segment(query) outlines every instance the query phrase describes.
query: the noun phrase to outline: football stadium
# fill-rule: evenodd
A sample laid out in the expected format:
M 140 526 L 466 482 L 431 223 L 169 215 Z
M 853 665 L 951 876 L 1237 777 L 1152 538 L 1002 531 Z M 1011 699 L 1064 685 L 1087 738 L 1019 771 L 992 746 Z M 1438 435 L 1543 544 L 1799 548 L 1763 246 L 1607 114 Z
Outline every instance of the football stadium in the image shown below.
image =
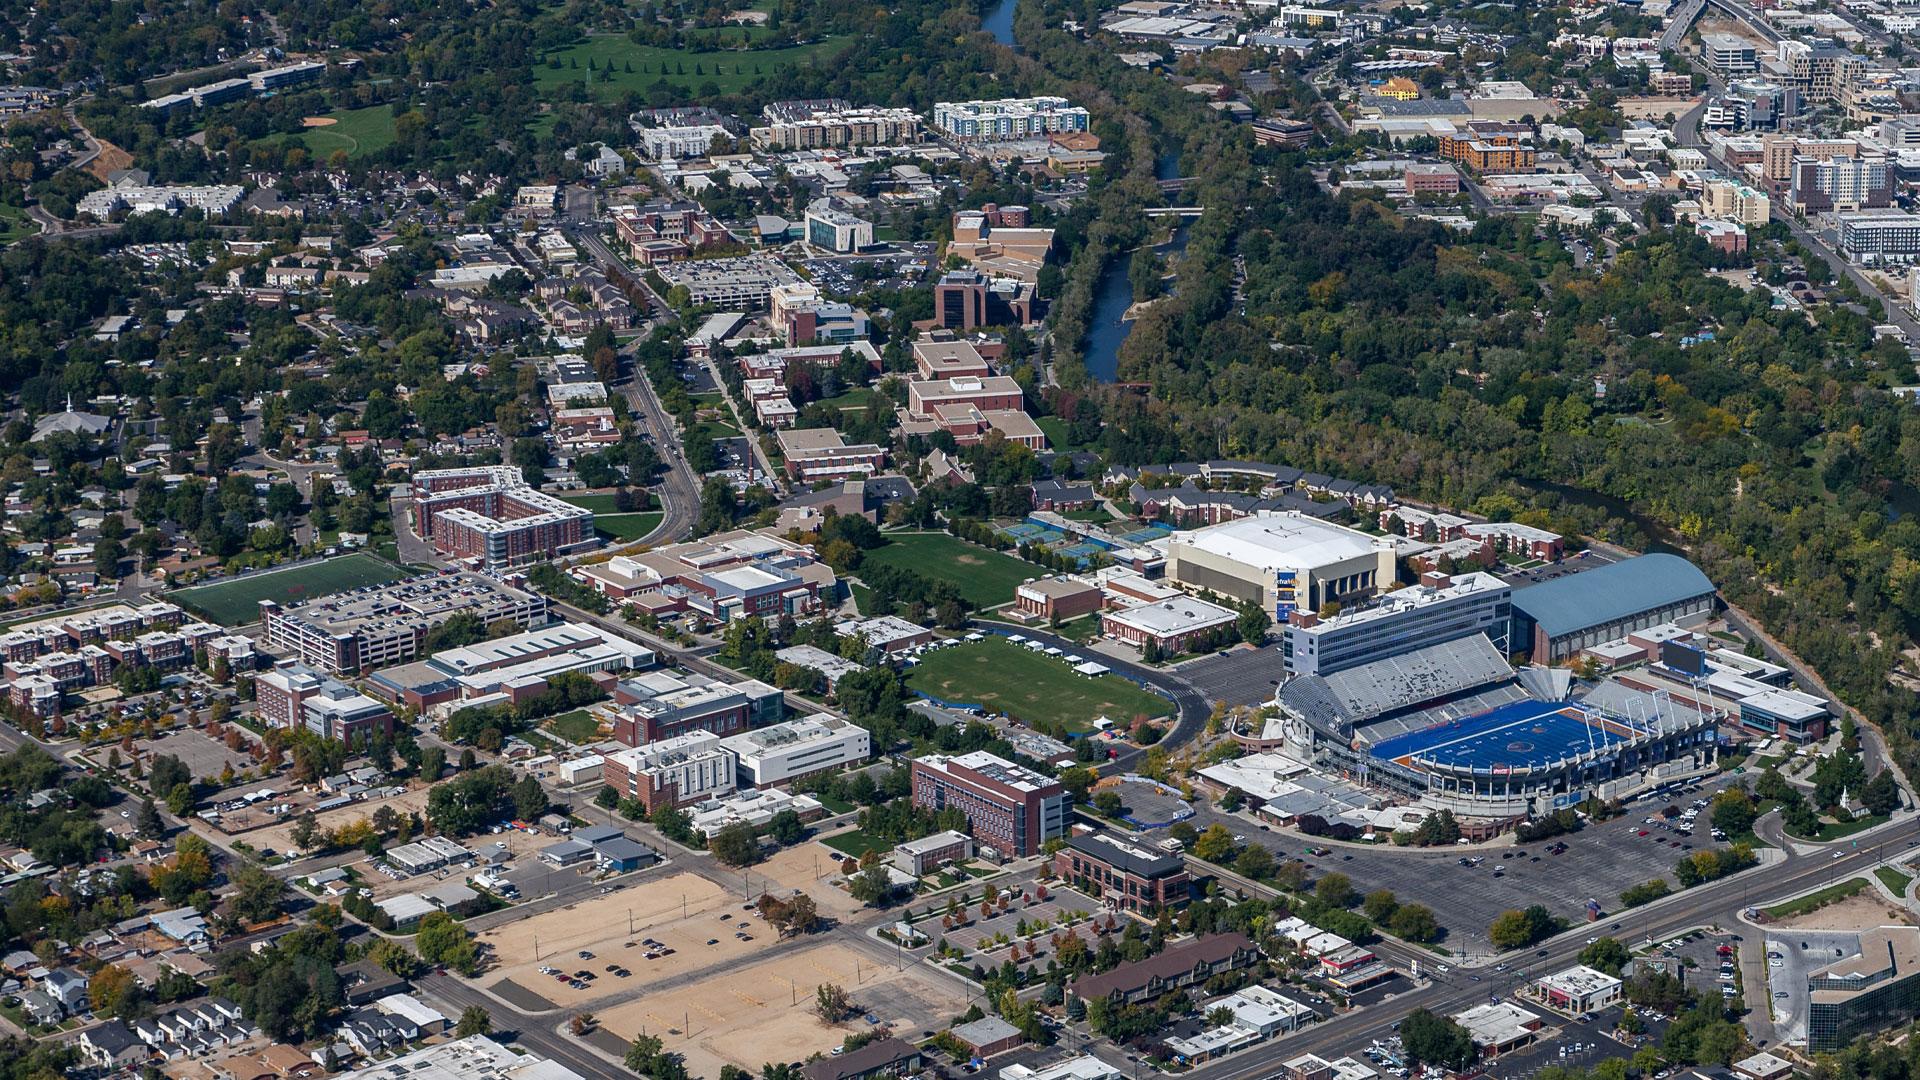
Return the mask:
M 1589 798 L 1623 798 L 1657 785 L 1713 771 L 1717 744 L 1714 715 L 1686 708 L 1662 693 L 1644 693 L 1610 681 L 1582 688 L 1565 669 L 1511 668 L 1484 636 L 1473 635 L 1327 675 L 1299 676 L 1282 683 L 1274 698 L 1280 714 L 1267 730 L 1289 753 L 1321 770 L 1394 792 L 1463 817 L 1501 819 L 1529 816 L 1575 805 Z

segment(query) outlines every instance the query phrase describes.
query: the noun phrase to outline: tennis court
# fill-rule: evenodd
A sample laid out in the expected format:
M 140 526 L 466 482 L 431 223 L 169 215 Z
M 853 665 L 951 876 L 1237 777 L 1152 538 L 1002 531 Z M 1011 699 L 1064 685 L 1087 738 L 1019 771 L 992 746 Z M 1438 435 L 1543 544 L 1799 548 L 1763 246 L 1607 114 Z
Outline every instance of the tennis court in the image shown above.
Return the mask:
M 1372 747 L 1372 756 L 1405 765 L 1416 761 L 1450 769 L 1491 769 L 1503 771 L 1545 767 L 1573 753 L 1629 742 L 1633 734 L 1621 726 L 1583 713 L 1580 709 L 1560 703 L 1521 700 L 1487 712 L 1397 736 Z
M 186 589 L 169 594 L 169 598 L 221 624 L 230 626 L 250 623 L 259 619 L 259 601 L 272 599 L 289 606 L 351 589 L 395 581 L 413 576 L 413 572 L 372 555 L 362 552 L 277 570 L 266 571 L 210 585 Z

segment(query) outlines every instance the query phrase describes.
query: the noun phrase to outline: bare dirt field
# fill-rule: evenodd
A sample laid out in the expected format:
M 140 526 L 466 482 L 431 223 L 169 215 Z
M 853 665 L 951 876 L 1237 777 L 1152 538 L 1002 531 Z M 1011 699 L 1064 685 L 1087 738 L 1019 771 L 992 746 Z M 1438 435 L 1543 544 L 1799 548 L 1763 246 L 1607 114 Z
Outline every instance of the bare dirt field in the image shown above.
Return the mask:
M 1875 889 L 1869 888 L 1859 894 L 1804 914 L 1780 920 L 1771 926 L 1779 928 L 1805 928 L 1836 931 L 1858 931 L 1886 925 L 1911 925 L 1915 921 L 1910 912 L 1888 902 Z
M 937 1030 L 966 1009 L 968 997 L 962 984 L 908 962 L 904 971 L 884 965 L 846 945 L 826 942 L 733 971 L 717 972 L 691 985 L 633 1000 L 598 1013 L 602 1027 L 627 1040 L 643 1032 L 663 1038 L 667 1050 L 681 1052 L 692 1075 L 715 1076 L 728 1062 L 757 1073 L 764 1062 L 799 1061 L 840 1044 L 847 1034 L 869 1027 L 859 1015 L 836 1026 L 824 1025 L 813 1011 L 816 986 L 834 982 L 847 990 L 858 1014 L 865 1013 L 893 1026 L 895 1034 L 917 1040 L 923 1030 Z
M 745 909 L 741 898 L 692 873 L 680 873 L 484 931 L 478 936 L 497 956 L 500 975 L 560 1006 L 573 1006 L 725 962 L 749 958 L 775 942 L 776 933 Z M 544 964 L 570 973 L 586 969 L 596 977 L 579 991 L 537 970 Z M 675 951 L 652 960 L 645 959 L 645 945 L 626 946 L 650 937 Z M 609 964 L 623 965 L 633 974 L 624 980 L 605 970 Z M 746 932 L 753 940 L 741 941 L 735 933 Z M 590 959 L 578 955 L 581 950 L 594 954 Z
M 305 128 L 318 128 L 336 126 L 339 122 L 337 118 L 326 116 L 309 116 L 303 118 L 302 123 Z
M 842 878 L 836 853 L 816 842 L 783 848 L 772 857 L 752 866 L 756 876 L 767 878 L 785 888 L 806 892 L 814 899 L 819 910 L 823 915 L 845 917 L 858 911 L 864 906 L 853 899 L 841 888 L 830 883 Z

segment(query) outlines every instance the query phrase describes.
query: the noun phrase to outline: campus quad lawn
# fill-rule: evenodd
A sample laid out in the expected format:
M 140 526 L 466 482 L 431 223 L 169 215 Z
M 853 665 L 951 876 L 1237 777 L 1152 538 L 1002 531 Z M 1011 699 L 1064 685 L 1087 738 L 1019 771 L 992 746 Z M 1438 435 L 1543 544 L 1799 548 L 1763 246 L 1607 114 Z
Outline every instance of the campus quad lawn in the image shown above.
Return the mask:
M 693 91 L 713 82 L 723 94 L 739 93 L 761 76 L 774 74 L 779 69 L 824 61 L 846 44 L 845 39 L 831 38 L 811 44 L 774 49 L 698 51 L 637 45 L 622 35 L 593 35 L 583 42 L 538 58 L 532 67 L 537 91 L 550 91 L 571 81 L 585 84 L 594 98 L 616 99 L 631 91 L 645 94 L 647 88 L 664 78 L 670 84 Z M 551 57 L 558 57 L 560 67 L 549 66 Z M 602 73 L 611 66 L 610 76 Z M 595 70 L 587 68 L 590 59 Z
M 1031 724 L 1058 723 L 1075 732 L 1091 730 L 1094 721 L 1104 714 L 1123 726 L 1137 715 L 1160 716 L 1171 712 L 1171 702 L 1118 676 L 1104 675 L 1092 678 L 1076 673 L 1066 662 L 992 636 L 984 640 L 923 653 L 906 678 L 909 688 L 953 703 L 982 705 Z
M 595 519 L 595 530 L 613 539 L 623 541 L 632 540 L 646 535 L 656 528 L 663 517 L 660 511 L 607 515 L 597 515 Z
M 363 552 L 287 569 L 263 572 L 236 579 L 174 592 L 171 597 L 224 625 L 241 625 L 259 619 L 258 601 L 272 599 L 289 606 L 358 587 L 400 580 L 412 576 L 412 572 Z
M 860 830 L 856 829 L 851 831 L 821 839 L 821 843 L 838 852 L 857 859 L 869 851 L 885 852 L 894 846 L 889 842 L 872 837 Z
M 909 570 L 929 578 L 953 583 L 965 598 L 981 609 L 1011 603 L 1016 588 L 1027 579 L 1040 576 L 1046 572 L 1031 563 L 961 540 L 944 532 L 889 533 L 890 543 L 865 553 L 864 561 Z
M 599 724 L 586 709 L 581 709 L 553 717 L 547 721 L 545 726 L 561 737 L 577 745 L 591 744 L 599 738 Z

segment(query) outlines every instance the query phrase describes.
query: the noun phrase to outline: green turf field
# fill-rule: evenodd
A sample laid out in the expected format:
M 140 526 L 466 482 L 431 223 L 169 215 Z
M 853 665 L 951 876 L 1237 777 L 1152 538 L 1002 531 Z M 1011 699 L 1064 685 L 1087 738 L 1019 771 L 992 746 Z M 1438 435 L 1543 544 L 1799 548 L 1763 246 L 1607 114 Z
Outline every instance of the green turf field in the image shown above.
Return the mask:
M 664 516 L 662 512 L 650 511 L 624 514 L 603 515 L 595 514 L 595 530 L 615 540 L 626 541 L 642 537 L 653 531 Z
M 249 575 L 243 578 L 183 590 L 169 594 L 169 598 L 195 610 L 224 626 L 251 623 L 258 618 L 258 601 L 270 599 L 291 605 L 358 587 L 394 581 L 412 576 L 412 572 L 365 553 L 356 553 L 286 569 Z
M 1031 724 L 1059 724 L 1074 732 L 1089 731 L 1102 714 L 1125 726 L 1137 715 L 1158 716 L 1172 713 L 1171 702 L 1115 675 L 1089 677 L 1077 673 L 1064 661 L 991 636 L 985 640 L 925 653 L 907 675 L 908 688 L 954 703 L 982 705 Z
M 390 105 L 383 104 L 356 109 L 340 110 L 324 115 L 336 121 L 334 125 L 306 129 L 294 138 L 303 143 L 315 157 L 324 160 L 338 150 L 344 150 L 350 158 L 375 153 L 391 145 L 395 140 L 394 117 Z
M 759 78 L 786 67 L 820 62 L 846 43 L 837 38 L 804 45 L 772 49 L 697 51 L 635 44 L 623 35 L 593 35 L 583 42 L 542 56 L 533 66 L 536 91 L 548 91 L 570 82 L 584 83 L 595 98 L 609 99 L 621 97 L 630 91 L 644 94 L 646 88 L 663 79 L 670 84 L 697 91 L 711 83 L 722 93 L 737 93 Z
M 609 494 L 572 494 L 557 496 L 564 502 L 592 511 L 597 515 L 616 513 L 615 495 Z
M 865 553 L 865 561 L 907 569 L 931 578 L 950 582 L 957 586 L 963 596 L 980 608 L 992 607 L 1011 602 L 1016 588 L 1027 579 L 1043 575 L 1046 571 L 1022 560 L 966 542 L 945 533 L 889 533 L 890 543 Z

